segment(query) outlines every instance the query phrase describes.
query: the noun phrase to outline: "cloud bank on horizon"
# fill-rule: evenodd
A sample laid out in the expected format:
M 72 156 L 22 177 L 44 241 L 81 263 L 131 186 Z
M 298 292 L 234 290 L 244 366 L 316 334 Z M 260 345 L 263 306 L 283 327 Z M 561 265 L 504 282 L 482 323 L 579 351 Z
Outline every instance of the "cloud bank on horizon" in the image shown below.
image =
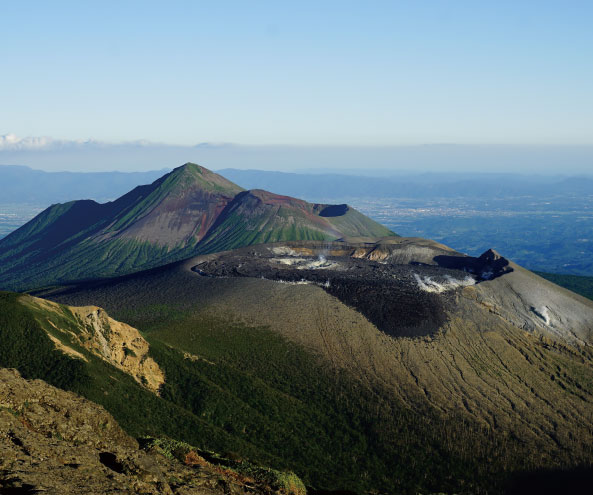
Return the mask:
M 50 137 L 21 137 L 11 134 L 0 135 L 0 165 L 23 165 L 47 171 L 142 171 L 172 168 L 188 161 L 196 162 L 215 170 L 227 168 L 317 172 L 356 173 L 363 175 L 381 175 L 404 172 L 472 172 L 540 174 L 549 175 L 593 175 L 593 146 L 561 145 L 548 146 L 528 145 L 484 145 L 434 144 L 403 146 L 300 146 L 288 145 L 266 146 L 250 146 L 228 143 L 201 143 L 191 146 L 174 145 L 142 140 L 114 143 L 91 139 L 79 140 L 61 140 Z
M 49 150 L 62 148 L 83 147 L 96 146 L 94 147 L 111 146 L 118 146 L 116 143 L 103 142 L 93 139 L 85 139 L 69 140 L 55 139 L 49 136 L 34 136 L 20 137 L 13 133 L 0 135 L 0 152 L 5 151 L 18 151 Z M 118 144 L 140 146 L 157 144 L 144 140 L 139 140 Z

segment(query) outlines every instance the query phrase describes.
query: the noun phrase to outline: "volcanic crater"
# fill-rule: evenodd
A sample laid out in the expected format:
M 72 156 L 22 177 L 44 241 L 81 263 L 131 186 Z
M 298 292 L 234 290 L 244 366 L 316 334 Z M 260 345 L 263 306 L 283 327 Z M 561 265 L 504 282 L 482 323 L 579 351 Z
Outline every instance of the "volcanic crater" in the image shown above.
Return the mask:
M 203 277 L 242 277 L 261 278 L 289 284 L 311 284 L 319 286 L 344 303 L 360 312 L 381 331 L 393 337 L 419 337 L 435 334 L 447 320 L 446 308 L 452 304 L 462 288 L 504 273 L 504 258 L 497 258 L 497 271 L 481 268 L 490 261 L 491 255 L 486 259 L 461 256 L 441 256 L 442 266 L 418 262 L 411 264 L 397 264 L 377 256 L 377 260 L 372 260 L 372 252 L 361 252 L 360 248 L 354 249 L 343 243 L 314 243 L 308 242 L 246 248 L 207 257 L 193 266 L 192 270 Z

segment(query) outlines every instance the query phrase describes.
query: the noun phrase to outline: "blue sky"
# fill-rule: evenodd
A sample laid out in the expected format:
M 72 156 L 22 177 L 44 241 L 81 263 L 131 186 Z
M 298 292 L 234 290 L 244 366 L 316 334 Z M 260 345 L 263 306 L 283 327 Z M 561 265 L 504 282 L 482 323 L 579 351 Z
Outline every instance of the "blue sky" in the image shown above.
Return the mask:
M 157 2 L 141 1 L 54 2 L 0 1 L 0 38 L 3 48 L 0 83 L 0 135 L 47 136 L 62 140 L 91 139 L 112 142 L 145 140 L 186 146 L 202 142 L 228 142 L 246 145 L 326 145 L 343 146 L 412 145 L 425 143 L 569 145 L 593 143 L 593 1 L 391 1 Z

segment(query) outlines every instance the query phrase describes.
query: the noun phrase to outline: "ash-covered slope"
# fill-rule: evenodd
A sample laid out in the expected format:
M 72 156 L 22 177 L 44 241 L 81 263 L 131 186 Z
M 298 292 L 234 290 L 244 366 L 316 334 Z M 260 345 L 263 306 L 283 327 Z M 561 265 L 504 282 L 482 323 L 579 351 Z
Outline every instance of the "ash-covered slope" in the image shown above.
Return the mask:
M 362 402 L 381 411 L 381 404 L 403 404 L 416 416 L 413 425 L 420 426 L 421 418 L 441 418 L 420 429 L 433 429 L 441 436 L 420 442 L 442 452 L 455 452 L 476 468 L 508 473 L 520 469 L 589 465 L 593 463 L 593 436 L 589 428 L 593 417 L 593 353 L 591 348 L 591 328 L 593 328 L 593 303 L 542 279 L 489 250 L 476 259 L 423 239 L 387 239 L 376 243 L 296 241 L 248 247 L 226 252 L 200 256 L 157 269 L 90 285 L 73 287 L 49 296 L 71 304 L 89 304 L 92 300 L 149 333 L 153 341 L 164 340 L 167 344 L 199 355 L 203 340 L 199 330 L 204 323 L 218 320 L 220 332 L 211 336 L 217 342 L 225 337 L 224 326 L 236 321 L 251 328 L 268 328 L 290 341 L 306 348 L 324 360 L 329 370 L 339 376 L 349 376 L 359 384 L 360 389 L 340 392 L 350 405 Z M 404 432 L 401 428 L 401 411 L 391 416 L 376 412 L 381 438 L 364 433 L 376 452 L 394 452 L 384 447 L 402 437 L 408 445 L 421 438 L 421 433 L 408 423 Z M 411 468 L 418 460 L 410 452 L 396 451 L 412 470 L 444 467 L 442 459 L 433 458 L 433 467 Z M 267 346 L 250 348 L 251 357 L 263 364 L 271 360 Z M 273 384 L 277 378 L 272 370 L 259 376 Z M 450 488 L 454 492 L 476 492 L 479 489 Z M 159 303 L 166 310 L 159 314 L 153 308 Z M 485 493 L 496 492 L 486 481 Z M 372 389 L 372 398 L 360 393 Z
M 14 290 L 78 279 L 86 279 L 124 274 L 185 258 L 199 253 L 224 250 L 255 243 L 283 240 L 314 239 L 333 240 L 347 235 L 374 236 L 393 235 L 390 231 L 345 205 L 313 205 L 303 201 L 262 191 L 246 191 L 219 175 L 203 167 L 188 163 L 146 186 L 140 186 L 113 202 L 101 204 L 88 200 L 53 205 L 19 229 L 0 241 L 0 288 Z

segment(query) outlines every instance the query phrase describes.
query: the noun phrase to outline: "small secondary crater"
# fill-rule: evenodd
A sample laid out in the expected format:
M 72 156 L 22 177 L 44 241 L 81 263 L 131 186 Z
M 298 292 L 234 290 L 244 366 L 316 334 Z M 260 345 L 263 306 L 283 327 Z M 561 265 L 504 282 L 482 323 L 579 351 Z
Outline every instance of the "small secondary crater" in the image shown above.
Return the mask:
M 320 211 L 319 216 L 326 217 L 336 217 L 345 215 L 348 212 L 349 208 L 347 204 L 341 204 L 339 205 L 330 205 L 324 208 Z

